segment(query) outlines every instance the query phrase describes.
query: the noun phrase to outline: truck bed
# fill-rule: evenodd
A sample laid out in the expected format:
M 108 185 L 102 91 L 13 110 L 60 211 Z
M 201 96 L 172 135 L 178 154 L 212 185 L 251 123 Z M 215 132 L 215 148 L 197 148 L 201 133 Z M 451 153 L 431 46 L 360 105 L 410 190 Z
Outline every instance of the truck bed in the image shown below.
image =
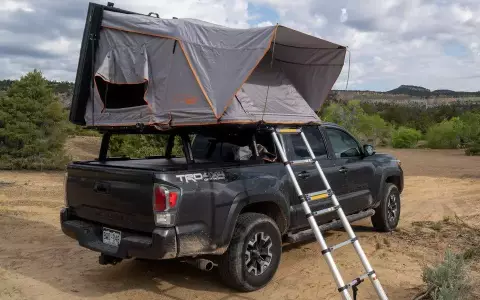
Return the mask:
M 233 167 L 241 165 L 262 164 L 262 161 L 249 160 L 247 161 L 223 162 L 214 161 L 197 159 L 194 164 L 187 164 L 184 158 L 173 158 L 169 159 L 161 158 L 150 158 L 146 159 L 119 159 L 109 160 L 105 162 L 93 161 L 89 161 L 75 162 L 74 165 L 79 167 L 84 166 L 99 167 L 103 168 L 108 167 L 115 168 L 128 169 L 149 170 L 159 172 L 164 172 L 186 170 L 198 170 L 218 168 Z
M 97 161 L 85 161 L 71 163 L 68 167 L 68 175 L 66 188 L 68 204 L 72 209 L 73 214 L 80 219 L 91 221 L 122 229 L 128 229 L 145 232 L 151 232 L 155 227 L 154 218 L 152 208 L 154 182 L 162 182 L 163 177 L 167 184 L 176 186 L 182 182 L 174 176 L 199 171 L 219 170 L 241 165 L 261 163 L 260 161 L 248 161 L 219 163 L 206 160 L 200 160 L 192 164 L 187 164 L 184 158 L 151 158 L 149 159 L 114 159 L 103 162 Z

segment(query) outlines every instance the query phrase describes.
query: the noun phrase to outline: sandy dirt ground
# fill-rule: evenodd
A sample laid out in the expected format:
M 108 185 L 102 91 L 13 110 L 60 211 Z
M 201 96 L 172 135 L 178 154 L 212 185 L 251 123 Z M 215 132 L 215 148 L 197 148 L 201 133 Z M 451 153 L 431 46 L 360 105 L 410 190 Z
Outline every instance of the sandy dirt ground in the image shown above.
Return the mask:
M 148 262 L 136 260 L 125 261 L 116 266 L 102 266 L 98 264 L 98 254 L 82 248 L 73 240 L 63 235 L 59 226 L 59 211 L 63 204 L 63 172 L 0 172 L 0 299 L 149 299 L 182 300 L 204 299 L 209 300 L 268 299 L 339 299 L 333 280 L 319 252 L 319 248 L 315 242 L 284 246 L 280 268 L 271 283 L 262 290 L 245 294 L 237 293 L 224 287 L 219 281 L 215 272 L 205 273 L 183 264 L 174 262 Z M 373 233 L 368 219 L 355 223 L 354 228 L 390 299 L 411 299 L 422 287 L 422 268 L 441 259 L 446 248 L 450 247 L 456 251 L 464 251 L 480 244 L 480 157 L 465 157 L 461 151 L 399 150 L 381 149 L 395 155 L 402 160 L 405 173 L 405 190 L 402 196 L 401 220 L 398 231 L 390 234 Z M 346 246 L 333 254 L 346 281 L 364 273 L 353 249 Z M 79 138 L 70 142 L 67 146 L 75 159 L 86 159 L 97 153 L 98 141 L 90 138 Z M 339 230 L 327 233 L 327 242 L 332 245 L 347 239 L 346 233 Z M 359 299 L 377 299 L 368 281 L 360 286 Z M 470 266 L 470 274 L 473 281 L 480 282 L 480 264 L 474 261 Z M 480 290 L 474 291 L 480 299 Z

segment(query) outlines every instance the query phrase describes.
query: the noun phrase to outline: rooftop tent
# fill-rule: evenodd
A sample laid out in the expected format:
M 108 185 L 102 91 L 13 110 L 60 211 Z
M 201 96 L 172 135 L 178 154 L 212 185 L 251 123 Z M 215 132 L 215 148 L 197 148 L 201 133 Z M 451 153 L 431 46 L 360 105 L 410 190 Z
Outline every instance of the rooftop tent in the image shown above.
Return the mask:
M 162 19 L 149 16 L 103 9 L 97 25 L 96 44 L 91 44 L 85 33 L 77 78 L 70 117 L 72 122 L 96 127 L 115 126 L 154 125 L 161 129 L 189 125 L 204 125 L 228 123 L 239 124 L 263 122 L 273 124 L 302 124 L 320 121 L 313 110 L 319 109 L 342 69 L 346 51 L 345 47 L 280 26 L 245 29 L 233 29 L 192 19 Z M 86 65 L 93 60 L 88 60 L 88 45 L 94 45 L 93 71 L 87 72 Z M 95 30 L 94 26 L 87 22 L 86 32 Z M 90 80 L 85 84 L 85 77 Z

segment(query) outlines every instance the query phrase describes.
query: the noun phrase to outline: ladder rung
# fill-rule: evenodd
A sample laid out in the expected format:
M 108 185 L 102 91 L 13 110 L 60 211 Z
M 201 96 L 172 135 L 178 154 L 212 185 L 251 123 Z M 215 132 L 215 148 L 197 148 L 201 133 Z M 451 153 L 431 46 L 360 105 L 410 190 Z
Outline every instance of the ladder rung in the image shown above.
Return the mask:
M 322 255 L 326 255 L 325 254 L 333 251 L 337 249 L 347 245 L 352 244 L 359 239 L 356 237 L 352 239 L 351 239 L 328 248 L 321 251 Z
M 355 238 L 348 240 L 333 246 L 329 248 L 332 252 L 333 251 L 347 245 L 352 244 L 359 239 L 356 236 Z
M 301 133 L 301 129 L 299 128 L 283 128 L 279 129 L 276 129 L 276 132 L 282 134 L 297 134 Z
M 328 190 L 324 190 L 324 191 L 315 192 L 307 194 L 307 200 L 312 201 L 329 198 L 330 194 Z
M 313 212 L 312 213 L 313 216 L 318 216 L 323 215 L 328 213 L 333 212 L 338 210 L 340 206 L 332 206 L 334 207 L 330 207 L 319 211 Z
M 375 274 L 375 271 L 373 270 L 368 273 L 364 274 L 357 278 L 352 281 L 344 286 L 338 289 L 339 292 L 342 292 L 347 289 L 353 286 L 355 286 L 359 284 L 364 281 L 364 280 L 370 276 Z
M 309 164 L 314 162 L 314 160 L 312 159 L 304 159 L 302 160 L 297 160 L 285 162 L 285 164 L 296 165 Z

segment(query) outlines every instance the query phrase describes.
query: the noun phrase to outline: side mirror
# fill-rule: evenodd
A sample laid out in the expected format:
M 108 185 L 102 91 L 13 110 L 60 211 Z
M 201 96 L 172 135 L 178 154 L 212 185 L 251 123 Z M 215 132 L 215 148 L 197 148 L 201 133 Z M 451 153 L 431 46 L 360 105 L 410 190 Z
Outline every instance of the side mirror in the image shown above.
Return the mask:
M 365 155 L 367 156 L 371 156 L 375 154 L 375 150 L 373 146 L 369 144 L 365 144 L 363 147 Z

